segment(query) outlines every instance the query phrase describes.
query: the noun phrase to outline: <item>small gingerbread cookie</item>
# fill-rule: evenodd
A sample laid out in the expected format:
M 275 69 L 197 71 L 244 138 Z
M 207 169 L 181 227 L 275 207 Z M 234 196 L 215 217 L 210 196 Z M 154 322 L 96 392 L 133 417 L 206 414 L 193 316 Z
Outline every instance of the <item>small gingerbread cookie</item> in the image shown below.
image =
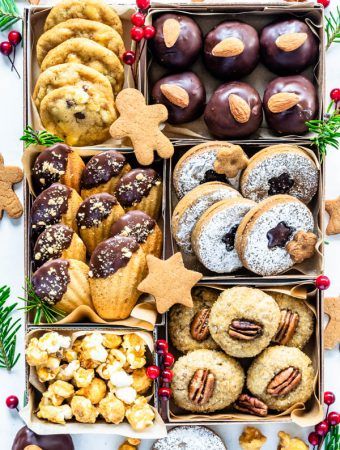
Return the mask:
M 326 234 L 329 235 L 339 234 L 340 232 L 340 195 L 337 199 L 331 200 L 326 200 L 325 204 L 325 208 L 330 217 L 329 222 L 326 229 Z
M 22 170 L 18 167 L 12 166 L 4 166 L 4 160 L 2 154 L 0 154 L 0 220 L 3 215 L 3 211 L 6 211 L 10 218 L 18 218 L 22 215 L 23 209 L 22 204 L 13 190 L 13 184 L 19 183 L 23 179 L 23 174 Z

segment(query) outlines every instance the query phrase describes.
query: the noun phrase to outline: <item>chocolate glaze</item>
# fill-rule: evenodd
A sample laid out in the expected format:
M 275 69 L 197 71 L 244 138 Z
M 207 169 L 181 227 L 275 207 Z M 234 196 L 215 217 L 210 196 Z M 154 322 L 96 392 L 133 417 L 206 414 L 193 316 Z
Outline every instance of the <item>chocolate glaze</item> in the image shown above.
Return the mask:
M 117 272 L 121 268 L 125 267 L 128 263 L 133 253 L 137 251 L 140 246 L 134 238 L 117 235 L 104 241 L 98 245 L 92 254 L 90 261 L 90 277 L 99 278 L 105 278 Z
M 71 228 L 65 225 L 61 224 L 57 224 L 47 228 L 45 231 L 40 234 L 35 244 L 33 252 L 33 258 L 35 263 L 38 268 L 47 261 L 53 259 L 60 258 L 62 252 L 70 246 L 74 232 Z
M 290 19 L 269 24 L 264 27 L 260 35 L 261 55 L 264 64 L 272 71 L 280 75 L 287 75 L 299 73 L 308 66 L 316 62 L 318 51 L 318 42 L 316 37 L 305 22 L 294 19 Z M 280 36 L 289 33 L 307 33 L 307 40 L 296 50 L 287 52 L 280 49 L 276 44 L 276 39 Z
M 164 77 L 157 81 L 152 90 L 152 97 L 154 102 L 164 104 L 168 110 L 168 122 L 172 124 L 182 124 L 197 119 L 203 112 L 206 99 L 206 94 L 205 89 L 200 79 L 192 72 L 183 72 L 185 73 L 171 75 Z M 168 100 L 163 94 L 160 89 L 162 84 L 173 84 L 182 88 L 189 94 L 189 105 L 183 108 L 175 105 Z
M 202 47 L 202 33 L 197 23 L 191 18 L 182 14 L 167 13 L 161 15 L 153 22 L 156 32 L 155 36 L 151 42 L 152 52 L 159 64 L 175 71 L 182 70 L 189 67 L 195 62 L 199 55 Z M 168 48 L 165 44 L 164 40 L 163 29 L 164 22 L 169 19 L 174 19 L 180 23 L 180 33 L 178 38 L 174 45 Z
M 35 200 L 31 209 L 31 224 L 33 236 L 38 236 L 47 226 L 56 224 L 60 222 L 62 218 L 62 215 L 66 213 L 68 206 L 68 201 L 72 193 L 72 189 L 59 183 L 55 183 L 47 189 L 42 192 Z
M 136 239 L 139 244 L 143 243 L 147 240 L 148 236 L 152 233 L 156 223 L 152 218 L 142 211 L 135 210 L 128 212 L 114 223 L 111 228 L 111 236 L 119 235 L 132 237 Z
M 113 150 L 109 150 L 94 156 L 90 159 L 86 165 L 82 174 L 81 183 L 81 189 L 90 189 L 98 186 L 107 182 L 112 178 L 119 175 L 123 168 L 126 163 L 126 159 L 123 154 Z
M 102 221 L 108 217 L 112 210 L 113 206 L 118 204 L 116 197 L 107 193 L 100 193 L 89 196 L 79 207 L 76 217 L 78 228 L 85 228 L 98 227 Z
M 69 154 L 73 150 L 68 146 L 62 143 L 58 143 L 46 149 L 39 154 L 35 161 L 32 171 L 32 179 L 35 192 L 38 194 L 53 184 L 60 181 L 62 176 L 65 174 Z
M 224 80 L 231 80 L 240 78 L 252 72 L 255 68 L 259 60 L 259 40 L 257 32 L 253 27 L 242 22 L 234 21 L 226 21 L 216 26 L 206 35 L 204 43 L 204 59 L 207 69 L 215 76 Z M 218 57 L 213 55 L 212 51 L 215 46 L 224 39 L 231 37 L 236 38 L 242 41 L 244 45 L 244 51 L 235 57 Z
M 132 170 L 123 176 L 118 183 L 116 189 L 115 194 L 119 203 L 124 207 L 129 207 L 142 201 L 143 197 L 146 197 L 149 193 L 152 187 L 160 183 L 160 176 L 151 168 L 146 169 L 138 168 Z
M 204 115 L 204 119 L 209 130 L 213 135 L 221 139 L 228 138 L 245 137 L 255 132 L 261 124 L 263 116 L 261 100 L 259 94 L 253 87 L 246 83 L 236 81 L 223 84 L 214 92 L 205 109 Z M 251 110 L 251 114 L 247 123 L 240 123 L 235 120 L 230 110 L 228 98 L 230 94 L 236 94 L 248 103 Z
M 14 441 L 12 445 L 12 450 L 25 450 L 25 446 L 26 447 L 30 445 L 35 445 L 39 447 L 43 450 L 74 450 L 73 442 L 71 436 L 67 434 L 47 435 L 38 435 L 25 426 L 19 430 L 15 437 Z
M 265 91 L 263 99 L 263 105 L 267 122 L 270 128 L 279 133 L 286 134 L 303 134 L 308 130 L 305 122 L 315 118 L 318 110 L 318 102 L 316 90 L 311 82 L 306 77 L 299 75 L 294 76 L 282 77 L 276 78 L 269 83 Z M 267 106 L 269 98 L 273 95 L 282 92 L 288 92 L 297 94 L 300 98 L 299 104 L 281 113 L 272 113 Z
M 67 290 L 67 286 L 70 281 L 68 270 L 69 268 L 69 262 L 64 259 L 56 259 L 47 262 L 34 273 L 32 280 L 33 287 L 36 294 L 45 302 L 53 305 L 60 301 Z

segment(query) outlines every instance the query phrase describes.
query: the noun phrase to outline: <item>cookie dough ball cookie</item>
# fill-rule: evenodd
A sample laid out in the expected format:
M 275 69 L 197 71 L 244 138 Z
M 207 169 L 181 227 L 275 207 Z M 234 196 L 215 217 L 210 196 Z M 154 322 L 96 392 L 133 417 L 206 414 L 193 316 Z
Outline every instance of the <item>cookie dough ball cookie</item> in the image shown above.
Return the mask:
M 307 205 L 312 199 L 316 193 L 318 188 L 318 170 L 314 161 L 305 150 L 297 146 L 293 145 L 280 144 L 268 147 L 258 152 L 250 159 L 247 167 L 242 174 L 240 182 L 240 188 L 243 196 L 252 200 L 258 202 L 270 196 L 280 194 L 288 194 L 294 196 Z
M 281 313 L 280 322 L 276 333 L 273 339 L 273 342 L 280 345 L 285 345 L 291 347 L 297 347 L 302 349 L 309 340 L 314 330 L 314 325 L 315 321 L 313 312 L 306 304 L 305 302 L 285 294 L 271 292 L 270 295 L 275 299 L 279 306 Z
M 219 291 L 203 287 L 195 287 L 192 292 L 193 303 L 193 307 L 189 308 L 179 304 L 172 307 L 170 311 L 169 328 L 169 332 L 172 343 L 181 352 L 186 353 L 193 350 L 202 349 L 209 349 L 214 350 L 218 348 L 216 342 L 211 338 L 208 325 L 211 308 L 218 296 Z
M 267 276 L 278 274 L 291 268 L 296 263 L 293 257 L 287 250 L 287 246 L 299 234 L 305 235 L 312 232 L 314 228 L 314 221 L 312 213 L 307 206 L 294 197 L 287 195 L 276 195 L 265 199 L 247 213 L 242 220 L 238 228 L 235 241 L 238 254 L 245 267 L 258 275 Z M 307 249 L 309 258 L 313 254 L 315 246 L 313 243 L 312 247 Z
M 174 401 L 177 406 L 192 412 L 212 412 L 223 409 L 233 403 L 237 399 L 241 392 L 244 384 L 244 373 L 240 364 L 234 359 L 220 352 L 214 350 L 200 349 L 189 353 L 179 358 L 176 362 L 173 368 L 174 375 L 171 386 L 172 388 Z
M 212 307 L 209 322 L 209 329 L 212 337 L 223 350 L 228 354 L 232 356 L 241 358 L 248 357 L 252 357 L 260 353 L 263 349 L 269 345 L 277 330 L 280 318 L 280 310 L 274 299 L 269 295 L 258 289 L 254 289 L 246 287 L 233 287 L 235 288 L 224 290 Z
M 182 448 L 186 450 L 226 450 L 226 448 L 219 436 L 209 429 L 202 426 L 182 426 L 173 428 L 169 431 L 167 437 L 157 440 L 153 445 L 152 450 L 173 450 Z
M 210 207 L 202 214 L 194 227 L 191 238 L 192 246 L 194 252 L 199 260 L 208 270 L 218 273 L 230 273 L 242 267 L 242 263 L 239 258 L 235 246 L 235 236 L 239 225 L 245 214 L 256 204 L 252 201 L 239 197 L 235 197 L 216 203 Z
M 279 411 L 283 411 L 298 403 L 304 403 L 312 396 L 315 374 L 312 363 L 309 357 L 296 347 L 276 346 L 264 350 L 253 362 L 248 370 L 247 379 L 247 387 L 253 395 L 261 399 L 271 409 Z
M 179 247 L 186 253 L 193 253 L 192 244 L 192 233 L 198 220 L 206 210 L 216 203 L 224 199 L 241 198 L 240 194 L 236 190 L 221 182 L 210 182 L 198 186 L 186 194 L 175 207 L 172 217 L 172 234 Z

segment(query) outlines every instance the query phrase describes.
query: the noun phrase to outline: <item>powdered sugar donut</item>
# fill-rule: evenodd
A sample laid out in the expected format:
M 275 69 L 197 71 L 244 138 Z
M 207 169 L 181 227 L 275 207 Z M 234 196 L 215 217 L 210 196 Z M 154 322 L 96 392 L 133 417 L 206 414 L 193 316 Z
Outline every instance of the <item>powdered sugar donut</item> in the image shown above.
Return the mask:
M 213 272 L 220 273 L 230 273 L 242 267 L 242 264 L 234 247 L 234 242 L 237 229 L 243 217 L 256 203 L 250 200 L 240 197 L 236 197 L 218 202 L 208 208 L 198 221 L 192 233 L 192 246 L 195 253 L 200 262 L 208 269 Z
M 152 450 L 174 450 L 178 449 L 189 450 L 226 450 L 226 447 L 223 443 L 220 437 L 211 430 L 205 427 L 196 425 L 194 426 L 182 426 L 171 429 L 168 433 L 167 437 L 157 440 L 153 445 Z
M 223 183 L 219 182 L 209 182 L 196 187 L 181 199 L 175 208 L 172 217 L 172 233 L 175 240 L 183 252 L 188 253 L 193 253 L 191 245 L 191 234 L 197 221 L 206 210 L 215 203 L 224 199 L 236 197 L 241 199 L 241 196 L 238 191 Z
M 247 167 L 242 174 L 240 182 L 240 188 L 243 196 L 258 202 L 269 196 L 280 194 L 289 194 L 308 204 L 316 193 L 318 186 L 318 170 L 315 163 L 305 150 L 297 146 L 293 145 L 280 144 L 268 147 L 257 153 L 250 159 Z
M 293 239 L 296 233 L 300 231 L 309 232 L 314 230 L 314 222 L 312 214 L 307 206 L 294 197 L 287 195 L 275 195 L 264 200 L 247 213 L 241 222 L 236 234 L 236 249 L 241 260 L 246 268 L 257 274 L 264 276 L 268 276 L 278 274 L 291 268 L 294 264 L 294 260 L 286 249 L 286 244 Z
M 178 198 L 182 198 L 186 194 L 197 186 L 206 182 L 218 181 L 230 184 L 233 187 L 238 188 L 239 178 L 239 174 L 233 178 L 229 178 L 224 174 L 215 173 L 215 165 L 218 152 L 227 149 L 234 148 L 238 151 L 241 147 L 227 142 L 220 141 L 212 142 L 207 142 L 196 146 L 192 148 L 183 155 L 177 163 L 174 169 L 173 176 L 173 184 Z

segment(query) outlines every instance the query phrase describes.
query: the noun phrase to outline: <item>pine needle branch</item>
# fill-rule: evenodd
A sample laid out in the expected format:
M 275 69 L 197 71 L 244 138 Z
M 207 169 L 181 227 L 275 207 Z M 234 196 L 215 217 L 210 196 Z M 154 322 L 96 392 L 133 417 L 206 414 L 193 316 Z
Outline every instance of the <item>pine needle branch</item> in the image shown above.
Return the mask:
M 19 15 L 19 11 L 16 4 L 14 0 L 0 0 L 0 31 L 4 31 L 8 29 L 14 25 L 14 24 L 23 18 Z
M 16 364 L 21 354 L 16 354 L 16 335 L 21 326 L 20 322 L 20 318 L 16 320 L 13 320 L 12 314 L 17 305 L 16 303 L 6 307 L 6 302 L 10 296 L 10 289 L 7 285 L 0 287 L 0 368 L 7 368 L 7 370 L 11 370 Z
M 61 138 L 44 130 L 42 131 L 34 130 L 31 126 L 27 126 L 22 137 L 19 140 L 24 141 L 25 149 L 31 145 L 42 145 L 46 147 L 49 147 L 59 142 L 65 142 Z
M 326 25 L 325 29 L 327 38 L 326 50 L 330 47 L 333 42 L 335 43 L 339 43 L 340 41 L 340 7 L 338 6 L 335 13 L 330 13 L 328 17 L 326 17 Z

